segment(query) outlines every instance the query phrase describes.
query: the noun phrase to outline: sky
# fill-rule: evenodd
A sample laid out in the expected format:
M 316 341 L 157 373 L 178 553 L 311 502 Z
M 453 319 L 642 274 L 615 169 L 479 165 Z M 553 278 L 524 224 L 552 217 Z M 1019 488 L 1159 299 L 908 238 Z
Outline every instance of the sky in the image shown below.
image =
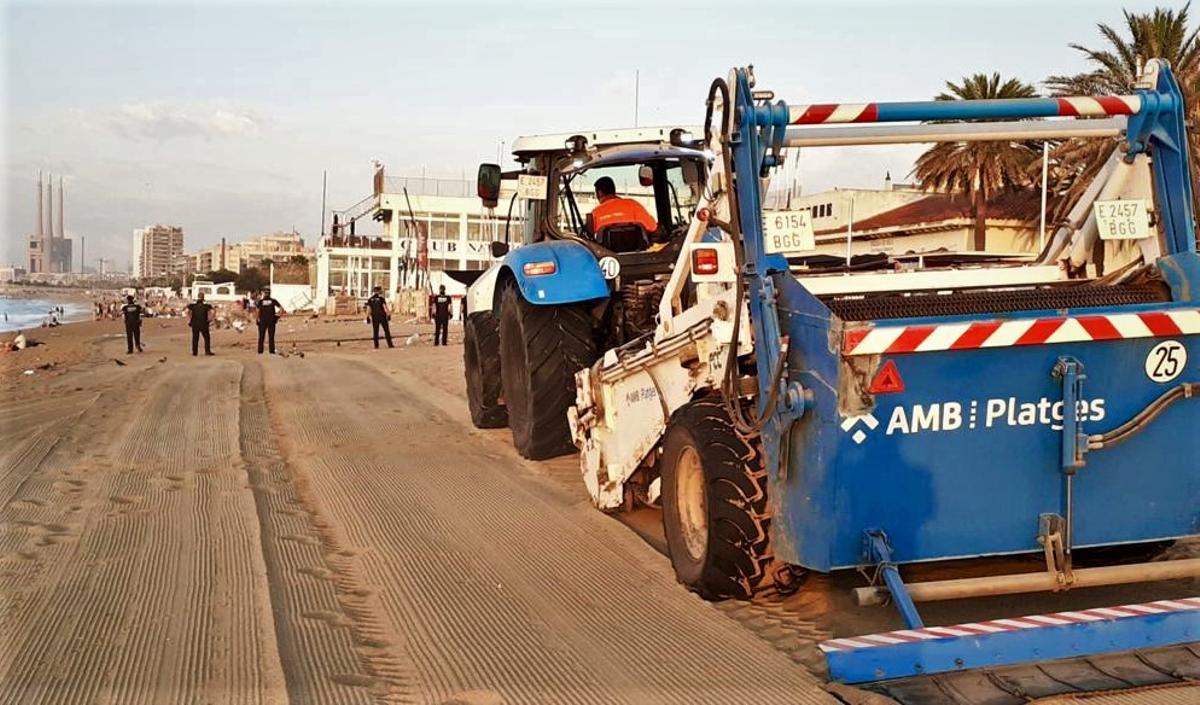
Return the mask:
M 4 160 L 0 190 L 1 262 L 20 263 L 34 220 L 37 171 L 66 177 L 66 233 L 86 238 L 87 265 L 105 256 L 116 269 L 128 269 L 133 228 L 155 223 L 181 225 L 187 250 L 293 228 L 313 242 L 321 227 L 322 172 L 328 171 L 328 208 L 345 208 L 371 193 L 372 160 L 383 161 L 389 174 L 472 178 L 479 161 L 494 161 L 502 145 L 520 135 L 633 125 L 636 74 L 639 124 L 698 124 L 708 84 L 735 65 L 754 64 L 759 85 L 791 103 L 926 100 L 966 74 L 995 71 L 1039 85 L 1049 75 L 1084 71 L 1083 57 L 1068 44 L 1102 45 L 1096 23 L 1122 24 L 1122 9 L 1149 10 L 1152 1 L 975 2 L 637 2 L 418 2 L 406 3 L 160 2 L 147 4 L 0 0 L 0 154 Z M 888 171 L 899 180 L 907 175 L 920 146 L 805 150 L 798 165 L 801 189 L 807 194 L 835 186 L 877 188 Z

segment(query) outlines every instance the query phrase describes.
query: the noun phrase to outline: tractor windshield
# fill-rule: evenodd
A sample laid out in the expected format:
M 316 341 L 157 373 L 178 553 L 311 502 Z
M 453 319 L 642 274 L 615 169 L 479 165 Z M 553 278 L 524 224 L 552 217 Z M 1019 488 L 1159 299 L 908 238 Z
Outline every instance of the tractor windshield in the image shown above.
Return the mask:
M 595 238 L 597 229 L 591 216 L 598 205 L 597 182 L 610 181 L 616 197 L 636 201 L 653 221 L 655 228 L 652 234 L 657 241 L 667 241 L 678 231 L 685 229 L 702 192 L 702 166 L 693 160 L 679 159 L 658 159 L 640 163 L 610 164 L 563 174 L 558 196 L 557 223 L 560 230 L 586 238 Z

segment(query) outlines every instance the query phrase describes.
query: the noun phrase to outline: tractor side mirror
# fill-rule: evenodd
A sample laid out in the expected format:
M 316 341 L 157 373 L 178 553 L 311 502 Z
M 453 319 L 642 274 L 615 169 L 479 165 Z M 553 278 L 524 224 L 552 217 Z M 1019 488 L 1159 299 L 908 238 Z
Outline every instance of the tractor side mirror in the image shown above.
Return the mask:
M 648 166 L 641 166 L 638 171 L 639 184 L 644 187 L 652 187 L 654 184 L 654 173 L 652 167 Z
M 500 258 L 506 255 L 509 251 L 509 247 L 508 243 L 499 241 L 493 241 L 490 245 L 491 254 L 493 258 Z
M 482 163 L 479 167 L 477 179 L 477 194 L 486 208 L 494 208 L 498 203 L 500 193 L 502 173 L 499 164 Z

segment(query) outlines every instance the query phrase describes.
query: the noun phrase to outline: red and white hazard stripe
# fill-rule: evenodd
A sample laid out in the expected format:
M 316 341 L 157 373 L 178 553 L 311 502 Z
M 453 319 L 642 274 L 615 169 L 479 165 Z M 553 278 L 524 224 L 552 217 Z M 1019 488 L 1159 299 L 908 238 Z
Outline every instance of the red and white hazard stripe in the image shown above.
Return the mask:
M 1021 617 L 955 625 L 947 627 L 930 627 L 827 640 L 818 645 L 823 652 L 845 651 L 914 642 L 1024 630 L 1091 622 L 1107 621 L 1165 613 L 1191 611 L 1200 611 L 1200 596 L 1173 600 L 1162 600 L 1154 602 Z
M 897 354 L 1095 341 L 1176 336 L 1200 334 L 1200 309 L 1181 310 L 1119 314 L 1108 314 L 929 325 L 887 326 L 850 328 L 843 334 L 843 354 L 847 356 Z
M 831 124 L 864 123 L 876 122 L 878 115 L 878 108 L 874 102 L 864 104 L 820 104 L 793 106 L 789 106 L 789 122 L 796 125 L 811 124 Z
M 1119 115 L 1131 115 L 1138 114 L 1141 109 L 1141 99 L 1138 95 L 1126 96 L 1068 97 L 1058 99 L 1060 115 L 1078 117 L 1101 117 Z

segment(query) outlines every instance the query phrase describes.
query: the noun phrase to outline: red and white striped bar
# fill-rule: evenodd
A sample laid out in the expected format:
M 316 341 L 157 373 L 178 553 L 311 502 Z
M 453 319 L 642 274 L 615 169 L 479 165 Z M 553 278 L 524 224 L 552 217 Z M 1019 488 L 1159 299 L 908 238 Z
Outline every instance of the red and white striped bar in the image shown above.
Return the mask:
M 935 325 L 877 326 L 850 328 L 844 332 L 842 351 L 845 356 L 872 355 L 886 355 L 1099 341 L 1191 335 L 1200 334 L 1200 308 L 1168 311 L 1118 314 L 1105 314 L 1064 317 L 940 324 Z
M 853 103 L 815 104 L 788 106 L 788 122 L 793 125 L 817 125 L 912 121 L 917 122 L 936 119 L 990 119 L 1040 117 L 1074 117 L 1079 118 L 1125 116 L 1139 114 L 1144 104 L 1139 95 L 1120 96 L 1079 96 L 1075 97 L 899 103 Z
M 900 644 L 1015 631 L 1093 622 L 1109 621 L 1150 615 L 1192 611 L 1200 611 L 1200 596 L 1174 600 L 1162 600 L 1154 602 L 1021 617 L 955 625 L 946 627 L 927 627 L 919 629 L 903 630 L 845 638 L 835 638 L 820 643 L 819 648 L 826 653 L 865 649 Z

